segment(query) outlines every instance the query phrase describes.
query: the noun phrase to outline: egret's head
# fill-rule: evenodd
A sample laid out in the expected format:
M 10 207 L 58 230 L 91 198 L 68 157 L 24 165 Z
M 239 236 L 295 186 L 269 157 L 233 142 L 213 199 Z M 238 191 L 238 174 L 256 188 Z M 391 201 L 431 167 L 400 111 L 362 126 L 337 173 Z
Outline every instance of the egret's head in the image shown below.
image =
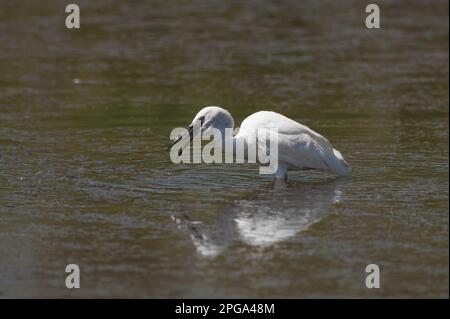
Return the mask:
M 226 110 L 222 108 L 215 106 L 208 106 L 199 111 L 193 120 L 191 125 L 195 125 L 196 122 L 200 121 L 201 125 L 201 132 L 206 134 L 210 133 L 207 131 L 211 128 L 215 128 L 222 131 L 226 128 L 234 128 L 234 122 L 232 117 L 230 113 Z
M 232 117 L 230 113 L 226 110 L 222 108 L 215 106 L 209 106 L 205 107 L 197 113 L 192 122 L 187 128 L 187 134 L 189 134 L 189 138 L 188 140 L 192 141 L 194 137 L 194 132 L 205 134 L 211 134 L 211 128 L 218 129 L 224 134 L 225 128 L 234 128 L 234 122 Z M 170 149 L 181 140 L 187 140 L 187 136 L 180 136 L 167 148 Z M 200 130 L 194 130 L 194 126 L 199 125 Z M 181 149 L 180 152 L 181 155 Z

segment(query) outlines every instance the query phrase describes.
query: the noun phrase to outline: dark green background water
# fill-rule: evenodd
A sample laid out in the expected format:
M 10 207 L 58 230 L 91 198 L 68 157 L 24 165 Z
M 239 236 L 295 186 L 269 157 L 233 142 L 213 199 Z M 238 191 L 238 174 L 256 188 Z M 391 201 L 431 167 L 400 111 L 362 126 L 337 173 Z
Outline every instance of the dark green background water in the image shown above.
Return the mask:
M 0 297 L 448 297 L 449 271 L 448 143 L 449 139 L 449 22 L 447 1 L 376 1 L 381 8 L 381 29 L 371 31 L 364 26 L 366 1 L 75 1 L 81 7 L 81 30 L 69 30 L 64 27 L 66 1 L 1 1 L 0 12 Z M 353 167 L 352 178 L 342 181 L 324 173 L 292 173 L 286 190 L 275 190 L 271 178 L 260 176 L 256 167 L 211 165 L 174 165 L 166 152 L 171 128 L 185 126 L 200 108 L 217 104 L 230 110 L 237 124 L 257 110 L 276 110 L 327 136 Z M 75 263 L 81 267 L 81 290 L 65 289 L 65 265 Z M 369 290 L 364 286 L 366 264 L 375 263 L 381 267 L 381 288 Z

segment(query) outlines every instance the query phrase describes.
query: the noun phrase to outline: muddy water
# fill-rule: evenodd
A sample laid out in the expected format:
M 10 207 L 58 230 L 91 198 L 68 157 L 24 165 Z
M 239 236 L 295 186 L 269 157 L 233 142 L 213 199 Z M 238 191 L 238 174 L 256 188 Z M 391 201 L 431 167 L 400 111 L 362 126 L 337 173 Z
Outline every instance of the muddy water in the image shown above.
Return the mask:
M 77 1 L 81 9 L 81 30 L 64 29 L 64 1 L 32 2 L 1 1 L 0 12 L 0 297 L 448 297 L 449 220 L 448 189 L 448 114 L 449 110 L 448 5 L 446 1 L 377 2 L 382 10 L 382 29 L 370 31 L 364 27 L 364 1 L 284 1 L 280 2 L 222 1 L 139 2 L 135 1 Z M 257 167 L 236 165 L 174 165 L 166 151 L 171 128 L 185 126 L 202 106 L 221 105 L 232 113 L 238 126 L 247 115 L 262 109 L 277 111 L 297 120 L 328 137 L 353 167 L 351 179 L 339 180 L 328 174 L 309 172 L 292 173 L 285 189 L 275 188 L 270 178 L 258 175 Z M 71 262 L 81 266 L 81 290 L 65 289 L 65 266 Z M 365 266 L 373 262 L 381 267 L 381 289 L 365 289 Z

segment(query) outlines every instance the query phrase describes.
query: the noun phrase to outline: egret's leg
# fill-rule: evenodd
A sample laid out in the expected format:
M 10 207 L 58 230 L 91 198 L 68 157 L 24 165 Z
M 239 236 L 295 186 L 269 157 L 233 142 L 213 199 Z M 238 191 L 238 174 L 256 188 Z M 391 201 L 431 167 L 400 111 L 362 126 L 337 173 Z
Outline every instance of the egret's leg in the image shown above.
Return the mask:
M 277 170 L 275 174 L 275 179 L 278 180 L 282 180 L 287 181 L 287 165 L 279 163 L 278 166 Z

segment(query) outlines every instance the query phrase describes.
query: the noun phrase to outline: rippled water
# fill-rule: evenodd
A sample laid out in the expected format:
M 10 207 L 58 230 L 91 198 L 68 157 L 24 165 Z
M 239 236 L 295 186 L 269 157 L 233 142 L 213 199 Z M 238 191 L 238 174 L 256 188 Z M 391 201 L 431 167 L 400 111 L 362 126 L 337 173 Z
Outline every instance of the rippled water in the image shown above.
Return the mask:
M 1 1 L 0 15 L 0 297 L 449 297 L 448 114 L 449 110 L 448 1 L 378 1 L 382 11 L 382 29 L 370 31 L 364 27 L 364 1 L 185 1 L 173 2 L 77 1 L 81 9 L 81 30 L 64 29 L 64 0 L 37 2 Z M 352 178 L 340 180 L 327 173 L 293 172 L 285 188 L 276 188 L 270 178 L 258 175 L 257 167 L 236 165 L 173 165 L 166 150 L 171 128 L 185 126 L 204 105 L 220 105 L 231 111 L 238 125 L 249 114 L 264 109 L 277 111 L 297 120 L 328 137 L 353 167 Z M 73 291 L 65 288 L 65 265 L 75 263 L 81 267 L 81 289 Z M 365 265 L 375 263 L 381 267 L 381 289 L 365 289 Z

